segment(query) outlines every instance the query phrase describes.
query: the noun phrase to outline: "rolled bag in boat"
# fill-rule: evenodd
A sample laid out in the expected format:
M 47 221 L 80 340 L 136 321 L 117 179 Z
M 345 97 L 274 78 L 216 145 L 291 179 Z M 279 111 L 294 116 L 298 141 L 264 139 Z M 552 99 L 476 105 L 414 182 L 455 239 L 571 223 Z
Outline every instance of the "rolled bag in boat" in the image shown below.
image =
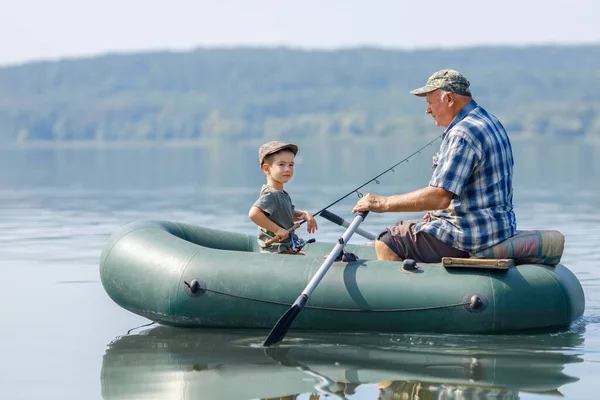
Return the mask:
M 416 272 L 402 270 L 403 263 L 377 260 L 372 246 L 347 244 L 344 249 L 360 257 L 356 262 L 335 262 L 311 295 L 307 304 L 293 322 L 292 328 L 297 330 L 464 333 L 497 333 L 566 327 L 583 314 L 585 303 L 582 286 L 573 273 L 564 265 L 523 264 L 503 270 L 480 268 L 448 268 L 438 264 L 419 264 Z M 253 235 L 167 221 L 136 221 L 122 227 L 112 234 L 102 252 L 100 263 L 101 281 L 108 295 L 124 309 L 164 325 L 188 327 L 243 328 L 271 328 L 305 288 L 335 244 L 331 243 L 313 243 L 303 249 L 304 255 L 280 255 L 260 253 Z

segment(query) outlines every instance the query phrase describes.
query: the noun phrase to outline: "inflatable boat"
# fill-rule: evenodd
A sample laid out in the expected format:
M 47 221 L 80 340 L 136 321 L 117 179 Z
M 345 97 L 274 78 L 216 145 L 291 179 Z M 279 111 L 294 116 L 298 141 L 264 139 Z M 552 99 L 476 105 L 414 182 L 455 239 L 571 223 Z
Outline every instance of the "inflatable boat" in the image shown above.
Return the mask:
M 488 255 L 497 259 L 472 258 L 439 264 L 418 264 L 377 260 L 373 246 L 345 243 L 344 250 L 355 255 L 355 259 L 334 261 L 291 326 L 291 330 L 366 332 L 500 333 L 533 330 L 560 329 L 569 325 L 583 314 L 585 306 L 584 294 L 580 282 L 569 269 L 554 258 L 552 264 L 513 262 L 509 254 L 492 249 Z M 336 244 L 332 243 L 311 243 L 302 249 L 302 255 L 260 253 L 254 235 L 168 221 L 136 221 L 122 227 L 112 234 L 102 252 L 100 263 L 101 283 L 111 299 L 123 308 L 160 324 L 181 327 L 267 329 L 273 327 L 319 270 Z

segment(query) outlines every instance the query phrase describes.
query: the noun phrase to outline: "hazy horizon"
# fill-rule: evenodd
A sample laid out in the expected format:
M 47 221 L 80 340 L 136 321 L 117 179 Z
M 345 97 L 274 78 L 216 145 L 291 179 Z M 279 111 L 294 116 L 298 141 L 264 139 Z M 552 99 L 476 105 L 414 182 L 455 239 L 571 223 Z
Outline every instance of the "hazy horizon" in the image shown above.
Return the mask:
M 131 0 L 126 3 L 115 0 L 81 3 L 74 0 L 57 0 L 47 3 L 36 0 L 4 3 L 0 17 L 0 65 L 11 65 L 37 61 L 96 56 L 108 53 L 163 51 L 186 51 L 204 47 L 285 47 L 314 50 L 328 50 L 355 47 L 375 47 L 398 50 L 430 49 L 435 48 L 445 49 L 489 46 L 572 45 L 600 43 L 600 35 L 595 16 L 600 10 L 600 3 L 590 0 L 551 0 L 545 3 L 543 13 L 539 5 L 515 0 L 507 0 L 499 4 L 477 3 L 461 0 L 450 3 L 440 0 L 418 3 L 407 1 L 381 0 L 375 3 L 353 0 L 282 2 L 274 0 L 256 0 L 249 2 L 242 0 L 174 0 L 170 2 Z

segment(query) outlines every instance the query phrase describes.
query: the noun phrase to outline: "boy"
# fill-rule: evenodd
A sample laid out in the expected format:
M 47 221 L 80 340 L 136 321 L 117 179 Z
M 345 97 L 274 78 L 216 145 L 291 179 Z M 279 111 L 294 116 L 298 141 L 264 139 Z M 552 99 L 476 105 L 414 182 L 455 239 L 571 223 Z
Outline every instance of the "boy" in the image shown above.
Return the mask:
M 288 193 L 284 191 L 284 184 L 290 181 L 294 173 L 294 159 L 298 149 L 297 145 L 276 141 L 271 141 L 260 146 L 258 154 L 260 166 L 266 177 L 267 183 L 262 186 L 259 197 L 252 206 L 248 214 L 250 219 L 260 228 L 257 239 L 262 252 L 285 254 L 301 254 L 293 245 L 292 240 L 297 240 L 297 236 L 292 233 L 291 237 L 287 230 L 298 221 L 306 221 L 308 233 L 313 233 L 318 229 L 316 221 L 309 212 L 302 210 L 296 210 Z M 274 243 L 267 247 L 264 243 L 276 235 L 280 237 L 280 241 Z

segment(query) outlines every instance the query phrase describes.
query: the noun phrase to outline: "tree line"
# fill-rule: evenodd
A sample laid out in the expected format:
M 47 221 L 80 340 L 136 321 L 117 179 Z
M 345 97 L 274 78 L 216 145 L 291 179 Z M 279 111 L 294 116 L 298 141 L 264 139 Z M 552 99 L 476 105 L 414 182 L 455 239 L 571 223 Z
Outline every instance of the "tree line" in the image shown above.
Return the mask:
M 309 51 L 285 48 L 198 49 L 186 52 L 156 52 L 106 55 L 88 58 L 35 62 L 0 68 L 0 143 L 137 142 L 266 139 L 301 137 L 326 138 L 363 136 L 420 135 L 432 128 L 432 123 L 424 115 L 425 101 L 409 94 L 409 90 L 423 85 L 430 74 L 442 68 L 455 68 L 469 78 L 475 99 L 500 118 L 512 136 L 586 138 L 600 140 L 600 92 L 596 88 L 600 78 L 600 45 L 582 46 L 482 47 L 448 50 L 405 51 L 370 48 L 324 51 Z

